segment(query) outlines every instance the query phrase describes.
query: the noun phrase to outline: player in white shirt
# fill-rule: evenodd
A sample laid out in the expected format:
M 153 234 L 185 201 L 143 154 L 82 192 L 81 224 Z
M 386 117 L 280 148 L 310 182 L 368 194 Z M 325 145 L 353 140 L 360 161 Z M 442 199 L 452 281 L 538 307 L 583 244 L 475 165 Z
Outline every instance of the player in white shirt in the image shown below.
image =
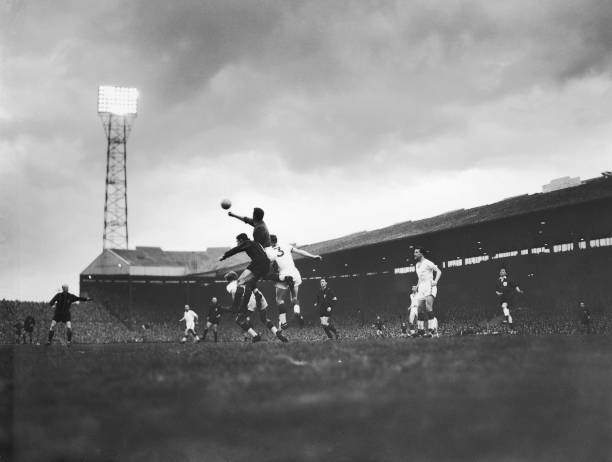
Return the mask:
M 199 338 L 195 331 L 195 325 L 198 319 L 198 315 L 194 311 L 190 309 L 189 305 L 185 305 L 184 310 L 184 316 L 178 321 L 180 322 L 185 321 L 186 327 L 184 332 L 184 336 L 182 337 L 181 342 L 184 343 L 187 341 L 187 336 L 192 334 L 194 342 L 199 342 Z
M 422 324 L 418 327 L 421 333 L 425 332 L 424 325 L 426 319 L 428 329 L 426 336 L 430 337 L 437 334 L 437 320 L 434 315 L 433 310 L 434 301 L 437 294 L 437 285 L 442 273 L 440 269 L 432 262 L 424 257 L 422 248 L 416 247 L 414 250 L 414 257 L 416 261 L 415 269 L 418 278 L 417 291 L 419 299 L 419 320 Z
M 267 301 L 257 287 L 253 291 L 247 304 L 248 316 L 244 317 L 239 316 L 239 324 L 245 333 L 251 335 L 253 344 L 260 341 L 262 337 L 254 330 L 251 320 L 251 318 L 258 309 L 261 322 L 282 342 L 288 342 L 287 338 L 283 336 L 282 331 L 275 326 L 273 322 L 269 319 L 267 310 L 268 306 Z M 225 279 L 228 283 L 226 289 L 233 299 L 236 293 L 238 286 L 238 276 L 235 272 L 231 271 L 225 275 Z
M 419 301 L 419 297 L 417 291 L 418 288 L 416 284 L 412 286 L 412 291 L 410 295 L 411 304 L 409 308 L 409 322 L 410 328 L 409 335 L 412 336 L 416 334 L 417 321 L 418 315 Z
M 279 328 L 284 329 L 288 328 L 287 319 L 287 313 L 285 300 L 288 293 L 290 293 L 293 310 L 295 316 L 301 327 L 304 323 L 304 319 L 301 313 L 298 298 L 298 288 L 302 281 L 301 276 L 293 260 L 292 252 L 306 257 L 321 260 L 323 258 L 319 255 L 315 255 L 289 244 L 279 243 L 276 235 L 271 235 L 270 237 L 274 254 L 274 260 L 278 268 L 278 280 L 275 284 L 276 295 L 275 300 L 278 307 L 279 315 Z

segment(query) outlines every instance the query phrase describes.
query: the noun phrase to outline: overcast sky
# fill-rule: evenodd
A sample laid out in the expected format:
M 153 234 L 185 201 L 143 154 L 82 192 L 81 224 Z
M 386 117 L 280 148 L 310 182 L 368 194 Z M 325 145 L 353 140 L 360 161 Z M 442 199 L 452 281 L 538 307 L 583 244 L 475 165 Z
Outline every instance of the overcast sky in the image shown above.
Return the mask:
M 78 293 L 78 275 L 102 250 L 106 143 L 96 109 L 98 85 L 136 86 L 140 92 L 139 113 L 128 143 L 128 192 L 130 245 L 160 246 L 167 250 L 196 250 L 234 244 L 234 235 L 247 228 L 225 216 L 218 204 L 222 197 L 231 197 L 237 212 L 249 213 L 254 205 L 265 208 L 269 227 L 284 240 L 304 244 L 495 201 L 515 194 L 538 192 L 550 179 L 566 175 L 592 177 L 612 168 L 612 2 L 608 1 L 339 1 L 170 1 L 0 0 L 0 298 L 49 299 L 63 281 Z

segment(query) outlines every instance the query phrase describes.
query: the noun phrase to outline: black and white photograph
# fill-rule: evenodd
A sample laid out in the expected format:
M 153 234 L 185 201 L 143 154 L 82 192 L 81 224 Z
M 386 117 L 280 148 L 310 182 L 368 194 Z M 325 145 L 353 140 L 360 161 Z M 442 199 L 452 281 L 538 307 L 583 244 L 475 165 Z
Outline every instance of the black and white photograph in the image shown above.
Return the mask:
M 0 462 L 521 462 L 612 461 L 612 2 L 605 0 L 0 0 Z

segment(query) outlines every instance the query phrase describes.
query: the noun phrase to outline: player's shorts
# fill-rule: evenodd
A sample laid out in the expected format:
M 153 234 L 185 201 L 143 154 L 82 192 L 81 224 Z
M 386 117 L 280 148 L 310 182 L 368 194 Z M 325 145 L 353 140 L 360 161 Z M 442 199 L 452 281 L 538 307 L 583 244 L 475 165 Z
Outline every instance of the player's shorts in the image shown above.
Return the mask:
M 207 317 L 207 322 L 211 324 L 216 324 L 217 326 L 220 322 L 220 318 L 216 317 Z
M 296 267 L 293 270 L 285 272 L 280 272 L 278 276 L 281 281 L 282 281 L 288 276 L 292 277 L 294 282 L 294 287 L 298 287 L 302 283 L 302 279 L 300 274 Z M 288 289 L 288 285 L 283 282 L 276 282 L 275 287 L 282 289 Z
M 265 277 L 270 271 L 270 260 L 264 261 L 256 261 L 258 262 L 252 261 L 246 268 L 251 271 L 256 279 L 261 279 Z
M 424 298 L 428 296 L 432 296 L 435 298 L 437 295 L 437 285 L 435 286 L 422 286 L 424 287 L 419 286 L 418 289 L 418 294 L 419 298 Z
M 511 308 L 512 306 L 512 298 L 504 295 L 503 295 L 499 297 L 499 304 L 500 306 L 505 303 L 506 303 L 508 308 Z
M 256 298 L 254 294 L 251 297 L 247 306 L 247 310 L 250 312 L 254 312 L 255 311 L 257 307 Z M 268 304 L 266 299 L 262 294 L 261 305 L 260 310 L 262 311 L 267 309 L 268 308 Z
M 319 307 L 318 312 L 319 316 L 322 317 L 330 317 L 332 314 L 332 310 L 330 309 L 328 312 L 328 308 L 330 308 L 331 307 L 324 306 L 326 307 Z
M 52 319 L 57 323 L 66 323 L 71 321 L 71 316 L 70 312 L 63 312 L 55 311 L 54 315 Z

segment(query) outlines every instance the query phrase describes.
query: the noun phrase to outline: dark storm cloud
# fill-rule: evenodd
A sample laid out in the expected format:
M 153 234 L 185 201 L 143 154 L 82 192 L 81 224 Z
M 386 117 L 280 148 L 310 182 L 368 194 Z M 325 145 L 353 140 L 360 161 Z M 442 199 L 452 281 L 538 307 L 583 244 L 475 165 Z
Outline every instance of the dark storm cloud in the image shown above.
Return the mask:
M 92 111 L 98 83 L 136 85 L 141 91 L 140 139 L 150 161 L 160 162 L 170 151 L 175 157 L 214 156 L 245 151 L 265 151 L 281 156 L 289 167 L 303 170 L 317 165 L 358 166 L 372 156 L 446 136 L 458 136 L 467 128 L 463 114 L 478 106 L 540 86 L 560 86 L 573 79 L 610 71 L 612 43 L 612 4 L 603 1 L 575 2 L 429 1 L 425 2 L 359 1 L 309 2 L 179 1 L 144 0 L 132 2 L 40 2 L 14 1 L 5 3 L 4 56 L 9 64 L 16 60 L 17 71 L 5 71 L 5 81 L 17 86 L 29 76 L 31 89 L 53 80 L 58 95 L 55 108 L 62 123 L 37 108 L 24 89 L 23 112 L 1 126 L 6 133 L 29 131 L 35 137 L 70 136 L 70 117 L 79 130 L 85 122 L 78 114 Z M 468 157 L 448 159 L 447 167 L 470 166 Z M 91 93 L 91 107 L 72 95 Z M 91 132 L 86 144 L 98 143 L 97 135 Z M 38 59 L 46 60 L 46 65 L 28 67 Z

